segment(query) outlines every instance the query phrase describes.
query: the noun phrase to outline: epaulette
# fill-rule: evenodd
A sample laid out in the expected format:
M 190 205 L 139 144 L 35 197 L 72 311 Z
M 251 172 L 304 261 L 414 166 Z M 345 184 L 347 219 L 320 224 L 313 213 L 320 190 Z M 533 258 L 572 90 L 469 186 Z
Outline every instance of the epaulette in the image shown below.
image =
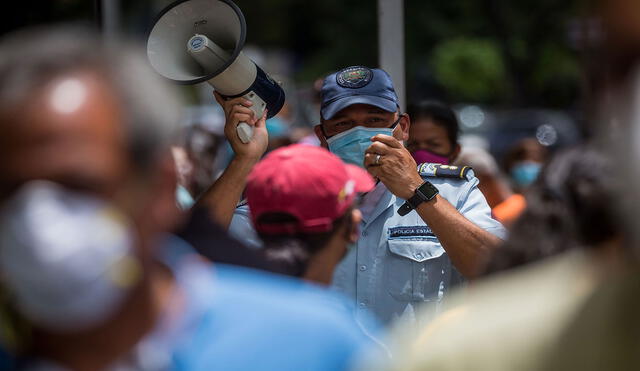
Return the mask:
M 418 165 L 418 170 L 419 174 L 423 177 L 430 177 L 451 178 L 460 179 L 468 181 L 474 177 L 473 169 L 468 166 L 461 166 L 445 165 L 433 163 L 423 163 Z

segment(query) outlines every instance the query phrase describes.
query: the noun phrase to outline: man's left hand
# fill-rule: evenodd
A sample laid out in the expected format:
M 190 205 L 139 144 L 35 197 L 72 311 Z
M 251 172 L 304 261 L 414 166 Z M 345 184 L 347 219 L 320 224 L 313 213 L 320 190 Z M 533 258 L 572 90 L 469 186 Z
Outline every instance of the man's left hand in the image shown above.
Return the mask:
M 415 189 L 419 187 L 424 181 L 417 171 L 417 164 L 411 155 L 399 140 L 391 136 L 382 134 L 379 134 L 371 138 L 373 143 L 365 152 L 364 166 L 371 175 L 379 180 L 396 196 L 406 200 L 414 195 Z

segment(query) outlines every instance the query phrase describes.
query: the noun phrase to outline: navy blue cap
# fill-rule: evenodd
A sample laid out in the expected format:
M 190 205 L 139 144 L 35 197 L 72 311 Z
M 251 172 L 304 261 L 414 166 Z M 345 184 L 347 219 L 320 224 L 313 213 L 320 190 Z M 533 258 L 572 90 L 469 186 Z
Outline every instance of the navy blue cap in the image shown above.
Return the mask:
M 399 106 L 398 98 L 395 92 L 391 78 L 388 73 L 381 69 L 372 69 L 361 66 L 352 66 L 341 70 L 326 77 L 321 90 L 322 101 L 321 108 L 321 112 L 322 118 L 326 120 L 330 119 L 339 111 L 353 104 L 366 104 L 374 106 L 389 112 L 396 112 Z

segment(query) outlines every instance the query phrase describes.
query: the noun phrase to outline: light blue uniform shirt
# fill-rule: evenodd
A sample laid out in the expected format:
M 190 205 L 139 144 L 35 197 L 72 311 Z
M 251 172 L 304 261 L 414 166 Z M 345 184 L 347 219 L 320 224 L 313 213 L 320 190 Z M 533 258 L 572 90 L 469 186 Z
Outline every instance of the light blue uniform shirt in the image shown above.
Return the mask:
M 232 217 L 228 231 L 229 235 L 241 242 L 246 246 L 252 248 L 262 248 L 263 244 L 253 226 L 248 205 L 244 199 L 236 208 Z
M 420 318 L 432 318 L 437 314 L 443 298 L 452 287 L 465 280 L 452 264 L 447 254 L 437 238 L 415 210 L 402 217 L 396 211 L 406 201 L 385 190 L 369 215 L 364 215 L 360 230 L 361 235 L 355 247 L 349 251 L 334 273 L 333 287 L 355 301 L 357 316 L 374 314 L 378 319 L 387 324 L 399 318 L 406 320 L 415 320 L 414 313 L 419 305 L 422 311 L 431 311 L 433 315 Z M 467 179 L 430 177 L 426 178 L 439 189 L 440 195 L 452 204 L 465 217 L 481 228 L 503 239 L 506 233 L 502 225 L 491 217 L 491 211 L 484 197 L 478 188 L 478 180 L 470 170 Z

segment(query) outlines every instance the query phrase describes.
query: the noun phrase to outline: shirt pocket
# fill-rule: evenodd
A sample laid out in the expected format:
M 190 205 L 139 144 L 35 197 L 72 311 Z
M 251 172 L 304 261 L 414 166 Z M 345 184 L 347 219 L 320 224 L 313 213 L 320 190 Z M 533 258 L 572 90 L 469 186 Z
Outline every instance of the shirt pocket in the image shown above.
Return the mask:
M 389 294 L 399 301 L 440 301 L 449 283 L 451 272 L 451 265 L 447 255 L 437 239 L 430 237 L 416 237 L 408 239 L 406 238 L 388 239 L 389 260 L 385 272 L 385 282 Z

